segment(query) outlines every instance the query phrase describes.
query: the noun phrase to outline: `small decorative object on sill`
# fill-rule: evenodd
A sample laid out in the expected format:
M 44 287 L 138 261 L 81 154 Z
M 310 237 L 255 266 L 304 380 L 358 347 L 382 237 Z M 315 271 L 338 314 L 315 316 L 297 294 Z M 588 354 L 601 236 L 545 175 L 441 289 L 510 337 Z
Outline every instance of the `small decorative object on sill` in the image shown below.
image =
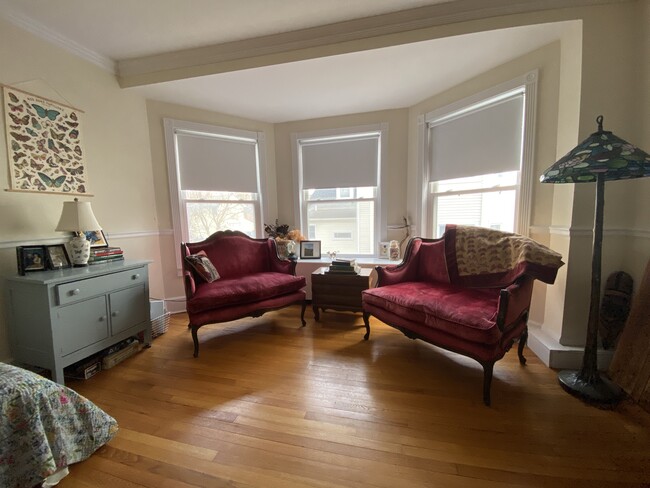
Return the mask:
M 289 240 L 286 245 L 287 255 L 288 259 L 293 260 L 295 260 L 297 256 L 296 255 L 296 249 L 297 245 L 295 241 L 293 240 Z
M 336 260 L 338 251 L 327 251 L 327 253 L 329 257 L 332 261 Z
M 399 242 L 396 240 L 392 240 L 391 242 L 390 240 L 389 251 L 389 259 L 393 261 L 396 261 L 400 259 L 400 251 Z

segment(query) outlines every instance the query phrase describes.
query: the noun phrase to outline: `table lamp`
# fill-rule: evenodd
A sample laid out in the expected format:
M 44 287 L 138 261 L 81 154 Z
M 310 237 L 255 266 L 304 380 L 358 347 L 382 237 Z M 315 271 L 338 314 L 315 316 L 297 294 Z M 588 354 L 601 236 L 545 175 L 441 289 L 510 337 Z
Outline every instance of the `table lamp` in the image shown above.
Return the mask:
M 84 231 L 89 231 L 102 230 L 92 211 L 90 202 L 80 202 L 76 197 L 74 201 L 64 202 L 62 213 L 55 231 L 68 231 L 75 232 L 75 235 L 70 242 L 71 260 L 74 266 L 86 266 L 88 262 L 90 254 L 90 243 L 86 238 Z
M 543 183 L 596 183 L 596 199 L 593 238 L 591 291 L 591 298 L 587 328 L 587 334 L 582 366 L 579 371 L 567 370 L 559 372 L 558 380 L 565 390 L 587 402 L 599 405 L 613 405 L 623 397 L 623 391 L 609 379 L 600 375 L 597 366 L 597 340 L 599 319 L 601 281 L 601 267 L 604 197 L 604 181 L 629 179 L 650 176 L 650 155 L 608 131 L 603 130 L 603 116 L 598 116 L 596 120 L 599 129 L 543 173 L 539 180 Z

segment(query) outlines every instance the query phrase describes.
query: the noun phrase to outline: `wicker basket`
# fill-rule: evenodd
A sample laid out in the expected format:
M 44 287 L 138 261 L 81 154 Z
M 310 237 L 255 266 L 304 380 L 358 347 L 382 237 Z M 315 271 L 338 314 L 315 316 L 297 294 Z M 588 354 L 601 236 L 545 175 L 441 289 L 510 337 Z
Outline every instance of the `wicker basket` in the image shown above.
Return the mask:
M 152 330 L 152 337 L 155 338 L 167 332 L 170 320 L 170 312 L 166 312 L 159 317 L 155 318 L 151 320 Z

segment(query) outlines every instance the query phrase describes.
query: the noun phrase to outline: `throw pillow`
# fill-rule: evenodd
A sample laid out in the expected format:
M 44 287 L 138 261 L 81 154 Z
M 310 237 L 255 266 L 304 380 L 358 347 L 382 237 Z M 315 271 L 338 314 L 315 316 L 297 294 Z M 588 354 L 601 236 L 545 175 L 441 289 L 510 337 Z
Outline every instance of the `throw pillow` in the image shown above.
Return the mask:
M 198 253 L 186 256 L 185 259 L 199 276 L 208 283 L 218 280 L 220 276 L 216 269 L 204 251 L 199 251 Z

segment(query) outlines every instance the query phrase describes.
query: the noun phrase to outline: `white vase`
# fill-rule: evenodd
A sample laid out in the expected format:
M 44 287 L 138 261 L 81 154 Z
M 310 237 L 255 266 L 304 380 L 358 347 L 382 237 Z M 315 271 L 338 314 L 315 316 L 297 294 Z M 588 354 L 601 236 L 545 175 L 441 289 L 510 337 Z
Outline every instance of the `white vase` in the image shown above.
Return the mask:
M 88 262 L 90 253 L 90 242 L 88 241 L 83 233 L 81 233 L 72 239 L 69 244 L 72 264 L 75 266 L 86 266 Z

